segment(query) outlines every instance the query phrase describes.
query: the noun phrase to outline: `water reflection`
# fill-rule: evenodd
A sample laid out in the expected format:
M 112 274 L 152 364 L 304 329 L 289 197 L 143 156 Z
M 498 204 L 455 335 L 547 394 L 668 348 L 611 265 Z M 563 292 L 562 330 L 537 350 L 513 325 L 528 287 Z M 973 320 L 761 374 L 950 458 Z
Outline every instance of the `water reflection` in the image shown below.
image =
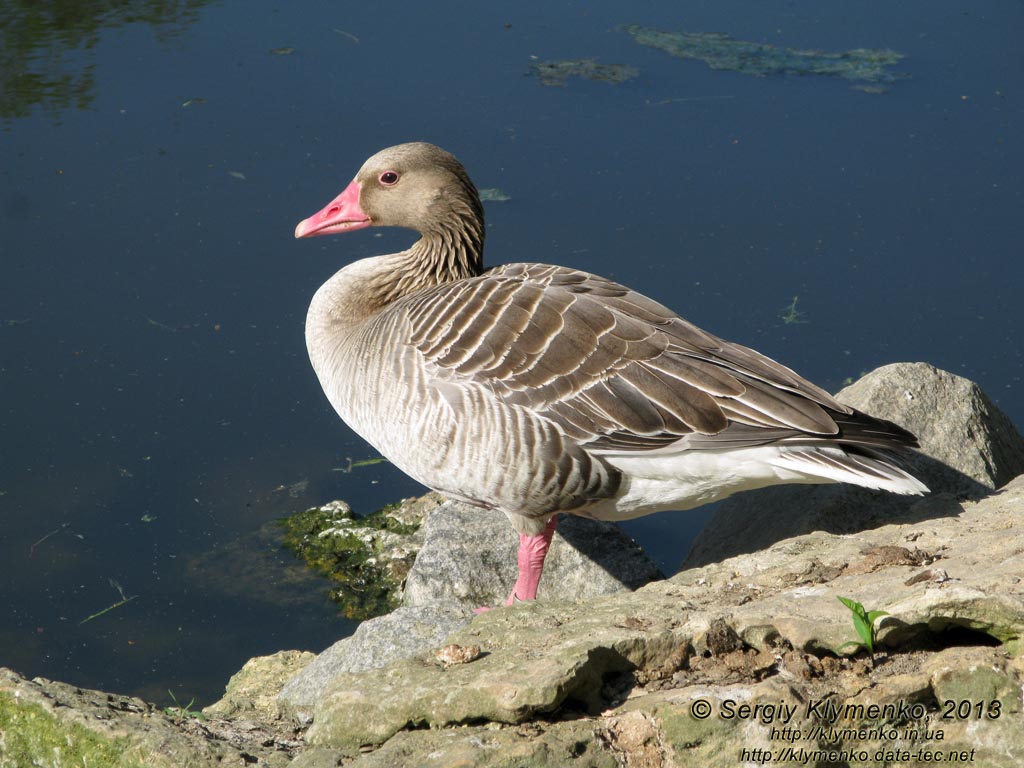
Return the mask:
M 10 0 L 0 5 L 0 117 L 6 120 L 28 116 L 37 107 L 57 119 L 65 110 L 90 108 L 96 96 L 95 64 L 92 53 L 104 30 L 135 23 L 150 24 L 159 40 L 168 40 L 197 19 L 201 8 L 215 0 L 54 0 L 47 2 L 32 0 Z

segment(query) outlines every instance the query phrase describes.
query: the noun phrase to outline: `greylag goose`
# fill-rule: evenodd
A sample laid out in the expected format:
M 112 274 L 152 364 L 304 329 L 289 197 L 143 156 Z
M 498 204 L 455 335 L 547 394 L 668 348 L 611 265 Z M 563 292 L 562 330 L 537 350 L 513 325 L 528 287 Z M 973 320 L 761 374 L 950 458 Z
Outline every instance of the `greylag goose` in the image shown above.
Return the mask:
M 511 263 L 483 270 L 484 221 L 481 201 L 463 166 L 452 155 L 429 143 L 407 143 L 383 150 L 369 158 L 339 197 L 295 227 L 296 239 L 386 225 L 414 230 L 421 236 L 407 251 L 357 260 L 338 271 L 314 293 L 306 321 L 306 341 L 311 362 L 330 403 L 348 425 L 407 475 L 449 497 L 504 512 L 519 535 L 518 577 L 505 605 L 534 598 L 559 512 L 605 520 L 624 520 L 664 510 L 686 510 L 744 490 L 784 483 L 848 483 L 903 494 L 922 494 L 928 488 L 894 463 L 894 452 L 917 446 L 914 436 L 900 427 L 847 407 L 791 370 L 749 348 L 716 338 L 658 303 L 618 283 L 576 269 L 537 263 Z

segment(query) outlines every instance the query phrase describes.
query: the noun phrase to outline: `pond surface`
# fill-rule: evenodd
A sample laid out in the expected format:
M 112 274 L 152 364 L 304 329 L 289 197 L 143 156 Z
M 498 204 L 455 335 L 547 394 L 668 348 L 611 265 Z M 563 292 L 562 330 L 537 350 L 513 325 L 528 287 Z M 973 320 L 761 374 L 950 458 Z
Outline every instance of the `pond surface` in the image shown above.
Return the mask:
M 548 261 L 586 269 L 629 283 L 717 334 L 755 347 L 831 390 L 886 362 L 923 360 L 977 381 L 1017 424 L 1024 423 L 1022 215 L 1023 5 L 1003 2 L 726 2 L 554 3 L 528 9 L 517 3 L 190 2 L 7 3 L 0 12 L 3 58 L 0 86 L 0 519 L 0 666 L 155 700 L 210 703 L 247 658 L 285 648 L 320 649 L 353 630 L 327 599 L 325 583 L 309 577 L 278 547 L 275 518 L 336 497 L 365 513 L 422 489 L 386 464 L 338 470 L 375 454 L 338 420 L 320 391 L 305 354 L 302 320 L 314 289 L 346 261 L 406 246 L 410 233 L 374 230 L 312 241 L 293 241 L 293 226 L 332 198 L 376 149 L 408 140 L 431 140 L 455 153 L 489 194 L 487 261 Z M 882 82 L 717 69 L 632 38 L 628 25 L 664 32 L 719 33 L 763 47 L 786 73 L 797 51 L 893 50 L 902 55 Z M 628 527 L 668 571 L 680 562 L 707 512 L 649 517 Z

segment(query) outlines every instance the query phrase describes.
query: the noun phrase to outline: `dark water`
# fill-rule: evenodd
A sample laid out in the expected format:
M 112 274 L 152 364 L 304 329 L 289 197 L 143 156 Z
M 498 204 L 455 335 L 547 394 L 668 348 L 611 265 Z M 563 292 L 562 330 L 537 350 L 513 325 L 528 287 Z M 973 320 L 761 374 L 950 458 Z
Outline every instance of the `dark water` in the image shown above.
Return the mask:
M 978 381 L 1018 424 L 1024 423 L 1021 210 L 1024 6 L 1003 2 L 819 3 L 815 2 L 553 3 L 528 10 L 515 3 L 236 2 L 55 3 L 30 25 L 37 3 L 5 3 L 2 21 L 0 235 L 0 663 L 18 671 L 167 701 L 166 689 L 207 704 L 248 657 L 285 648 L 320 649 L 352 630 L 325 598 L 323 584 L 303 577 L 264 526 L 285 513 L 338 496 L 365 513 L 421 489 L 385 464 L 340 474 L 334 468 L 375 454 L 335 419 L 307 363 L 301 328 L 313 290 L 346 260 L 404 247 L 409 233 L 373 231 L 306 242 L 292 240 L 293 225 L 338 193 L 371 152 L 414 138 L 436 142 L 460 156 L 480 187 L 498 187 L 512 199 L 488 204 L 488 261 L 544 260 L 584 268 L 628 282 L 718 334 L 756 347 L 830 389 L 883 363 L 921 359 Z M 907 56 L 894 70 L 909 74 L 883 94 L 865 93 L 836 78 L 780 76 L 756 78 L 680 60 L 634 42 L 619 26 L 633 23 L 673 30 L 712 31 L 795 49 L 893 48 Z M 524 74 L 534 60 L 583 58 L 636 67 L 640 77 L 618 85 L 574 79 L 557 89 Z M 630 527 L 667 569 L 679 562 L 704 515 L 655 515 Z M 796 296 L 798 315 L 782 318 Z

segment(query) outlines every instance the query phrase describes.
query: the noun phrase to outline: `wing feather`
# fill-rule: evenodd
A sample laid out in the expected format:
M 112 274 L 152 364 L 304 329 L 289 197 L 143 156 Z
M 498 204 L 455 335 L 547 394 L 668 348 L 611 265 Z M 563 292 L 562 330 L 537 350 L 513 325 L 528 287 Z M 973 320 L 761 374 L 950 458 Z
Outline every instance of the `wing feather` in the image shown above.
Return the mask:
M 594 448 L 624 450 L 656 450 L 684 438 L 701 447 L 713 447 L 719 434 L 723 445 L 735 440 L 729 428 L 741 429 L 743 442 L 783 439 L 797 435 L 828 437 L 838 434 L 836 415 L 856 423 L 853 411 L 789 369 L 748 348 L 726 342 L 694 326 L 660 304 L 614 282 L 576 270 L 539 264 L 507 264 L 468 280 L 441 285 L 403 298 L 403 310 L 410 327 L 409 342 L 446 386 L 483 386 L 509 405 L 523 406 L 558 424 L 567 435 Z M 878 439 L 885 442 L 883 426 Z

